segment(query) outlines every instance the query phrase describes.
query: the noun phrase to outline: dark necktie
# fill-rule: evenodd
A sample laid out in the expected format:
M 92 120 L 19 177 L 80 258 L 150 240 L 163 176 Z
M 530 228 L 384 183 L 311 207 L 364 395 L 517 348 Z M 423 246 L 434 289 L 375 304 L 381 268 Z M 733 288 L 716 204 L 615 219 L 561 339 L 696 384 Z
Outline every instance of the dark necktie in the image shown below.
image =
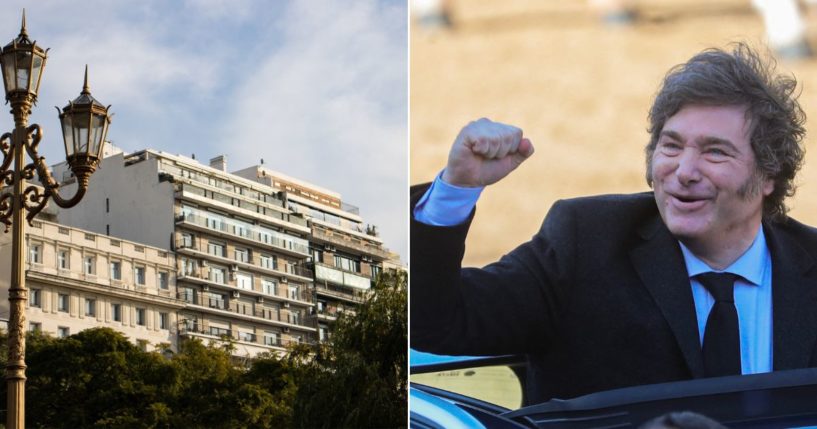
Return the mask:
M 715 302 L 709 314 L 705 329 L 703 345 L 703 354 L 706 376 L 711 377 L 741 374 L 740 341 L 737 310 L 734 303 L 733 294 L 734 281 L 740 276 L 729 273 L 719 273 L 709 272 L 697 276 L 698 280 L 715 297 Z

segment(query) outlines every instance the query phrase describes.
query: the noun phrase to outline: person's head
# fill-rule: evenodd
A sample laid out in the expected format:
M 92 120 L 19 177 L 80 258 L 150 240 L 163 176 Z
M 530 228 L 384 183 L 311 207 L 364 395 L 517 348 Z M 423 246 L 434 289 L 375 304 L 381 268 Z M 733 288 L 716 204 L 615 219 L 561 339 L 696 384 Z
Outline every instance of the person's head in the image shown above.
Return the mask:
M 716 49 L 708 49 L 694 56 L 687 62 L 672 68 L 666 76 L 649 113 L 649 130 L 651 137 L 646 149 L 647 169 L 647 180 L 650 186 L 654 186 L 653 158 L 666 123 L 686 106 L 696 105 L 707 106 L 740 106 L 744 108 L 748 127 L 748 138 L 754 158 L 756 171 L 755 180 L 769 179 L 773 185 L 771 192 L 762 198 L 762 211 L 764 219 L 783 220 L 786 214 L 785 198 L 793 195 L 795 191 L 794 178 L 803 161 L 804 151 L 801 143 L 805 133 L 805 115 L 797 100 L 796 82 L 793 77 L 776 74 L 774 61 L 762 59 L 758 54 L 745 44 L 733 44 L 731 51 Z

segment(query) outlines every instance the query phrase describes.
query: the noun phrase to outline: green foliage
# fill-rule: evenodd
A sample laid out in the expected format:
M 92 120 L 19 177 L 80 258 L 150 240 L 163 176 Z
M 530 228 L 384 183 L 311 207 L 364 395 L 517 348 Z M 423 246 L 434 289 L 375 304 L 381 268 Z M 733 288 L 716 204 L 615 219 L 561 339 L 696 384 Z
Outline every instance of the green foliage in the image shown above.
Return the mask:
M 26 424 L 33 428 L 181 428 L 392 427 L 405 425 L 407 392 L 406 276 L 383 274 L 380 278 L 371 297 L 359 308 L 356 316 L 339 318 L 329 343 L 317 346 L 295 345 L 284 358 L 273 354 L 260 355 L 248 364 L 238 364 L 230 355 L 231 345 L 206 345 L 197 340 L 183 342 L 178 353 L 145 352 L 128 341 L 124 335 L 108 328 L 89 329 L 66 338 L 55 338 L 36 332 L 27 334 Z M 0 332 L 0 362 L 6 364 L 7 336 Z M 6 389 L 0 389 L 0 403 L 6 404 Z
M 389 427 L 404 426 L 407 414 L 407 279 L 405 273 L 393 274 L 384 273 L 379 277 L 373 294 L 357 311 L 354 316 L 339 318 L 327 347 L 322 347 L 300 372 L 302 377 L 298 382 L 298 393 L 294 407 L 294 425 L 301 427 L 330 428 L 335 427 Z

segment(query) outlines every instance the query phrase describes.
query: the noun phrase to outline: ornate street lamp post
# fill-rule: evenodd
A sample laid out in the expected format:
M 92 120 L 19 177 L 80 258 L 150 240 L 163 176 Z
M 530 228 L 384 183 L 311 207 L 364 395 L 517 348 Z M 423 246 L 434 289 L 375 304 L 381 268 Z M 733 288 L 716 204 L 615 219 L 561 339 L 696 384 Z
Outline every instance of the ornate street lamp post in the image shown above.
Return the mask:
M 20 35 L 0 50 L 0 61 L 6 98 L 14 118 L 14 131 L 0 136 L 0 149 L 4 158 L 0 167 L 0 185 L 6 188 L 0 195 L 0 220 L 5 226 L 5 232 L 12 231 L 12 260 L 9 299 L 10 303 L 8 357 L 6 376 L 8 392 L 7 413 L 7 428 L 25 428 L 25 304 L 28 298 L 25 282 L 25 223 L 22 216 L 27 212 L 26 221 L 31 223 L 36 215 L 43 210 L 50 198 L 62 208 L 72 207 L 80 201 L 87 190 L 89 178 L 99 163 L 110 119 L 107 109 L 90 95 L 88 84 L 88 74 L 86 65 L 84 86 L 80 96 L 63 108 L 59 115 L 61 121 L 67 162 L 77 180 L 78 188 L 74 196 L 66 200 L 59 195 L 59 184 L 52 176 L 43 157 L 38 155 L 38 147 L 43 135 L 39 124 L 28 125 L 28 118 L 36 101 L 48 52 L 27 38 L 24 13 Z M 27 185 L 27 180 L 34 178 L 35 171 L 42 186 Z M 26 154 L 32 161 L 26 165 Z

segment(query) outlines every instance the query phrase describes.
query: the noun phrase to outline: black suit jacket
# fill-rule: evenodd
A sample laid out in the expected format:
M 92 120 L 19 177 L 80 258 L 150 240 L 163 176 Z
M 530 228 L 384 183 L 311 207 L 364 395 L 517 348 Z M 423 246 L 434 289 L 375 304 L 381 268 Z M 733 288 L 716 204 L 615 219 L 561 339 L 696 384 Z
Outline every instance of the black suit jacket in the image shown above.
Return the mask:
M 412 347 L 433 353 L 478 355 L 527 354 L 529 362 L 527 402 L 537 402 L 556 397 L 566 398 L 618 387 L 703 377 L 704 368 L 691 289 L 679 244 L 662 222 L 652 193 L 590 197 L 559 201 L 551 209 L 536 236 L 492 264 L 480 269 L 460 267 L 469 222 L 457 227 L 433 227 L 411 220 L 410 306 Z M 817 366 L 817 230 L 790 219 L 781 223 L 763 223 L 772 259 L 773 311 L 773 368 L 777 370 Z M 426 188 L 421 187 L 412 190 L 413 207 Z

